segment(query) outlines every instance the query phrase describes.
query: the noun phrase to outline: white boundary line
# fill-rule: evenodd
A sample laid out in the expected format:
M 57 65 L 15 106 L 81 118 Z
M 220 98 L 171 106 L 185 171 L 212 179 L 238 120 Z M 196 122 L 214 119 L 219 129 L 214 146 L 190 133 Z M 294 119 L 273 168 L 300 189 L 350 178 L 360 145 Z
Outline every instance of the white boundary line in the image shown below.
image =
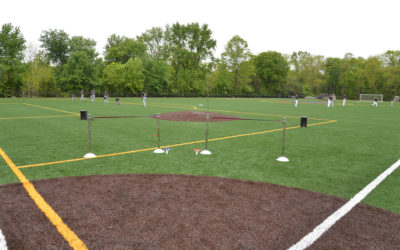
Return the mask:
M 305 236 L 299 241 L 295 244 L 290 247 L 289 250 L 301 250 L 306 248 L 310 246 L 323 234 L 333 225 L 350 211 L 354 207 L 359 203 L 388 176 L 400 166 L 400 160 L 399 160 L 391 166 L 382 173 L 375 179 L 365 187 L 350 200 L 316 227 L 315 227 L 313 231 Z
M 3 234 L 2 233 L 1 228 L 0 230 L 0 250 L 7 250 L 7 247 L 5 238 Z

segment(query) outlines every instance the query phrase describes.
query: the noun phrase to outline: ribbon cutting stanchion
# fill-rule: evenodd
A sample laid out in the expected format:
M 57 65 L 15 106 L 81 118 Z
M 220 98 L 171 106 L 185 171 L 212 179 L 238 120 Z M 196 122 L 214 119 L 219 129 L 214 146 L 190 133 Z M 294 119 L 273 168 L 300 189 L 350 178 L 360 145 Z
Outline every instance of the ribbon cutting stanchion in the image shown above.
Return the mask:
M 205 143 L 205 149 L 200 152 L 200 154 L 205 155 L 211 155 L 211 153 L 208 149 L 208 134 L 209 120 L 210 116 L 207 112 L 206 117 L 206 126 Z
M 285 135 L 287 119 L 285 118 L 283 118 L 282 122 L 283 126 L 282 133 L 282 157 L 281 155 L 278 159 L 277 157 L 277 161 L 284 162 L 289 162 L 289 159 L 283 155 L 285 155 Z
M 153 153 L 157 153 L 158 154 L 166 152 L 164 150 L 160 148 L 160 113 L 158 113 L 156 114 L 157 124 L 157 128 L 158 144 L 157 149 L 153 151 Z
M 82 157 L 87 158 L 92 158 L 97 156 L 93 153 L 92 152 L 92 148 L 91 131 L 91 122 L 93 119 L 89 113 L 87 116 L 87 111 L 83 112 L 83 114 L 81 110 L 81 120 L 85 120 L 85 117 L 88 121 L 88 145 L 89 153 L 86 154 Z

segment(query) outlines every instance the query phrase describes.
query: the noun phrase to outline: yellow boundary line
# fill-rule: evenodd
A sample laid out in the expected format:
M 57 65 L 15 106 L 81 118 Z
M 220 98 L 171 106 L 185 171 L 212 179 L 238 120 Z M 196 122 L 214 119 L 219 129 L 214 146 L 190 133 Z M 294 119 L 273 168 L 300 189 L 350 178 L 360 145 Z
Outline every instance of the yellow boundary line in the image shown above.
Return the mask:
M 78 158 L 66 160 L 43 163 L 18 166 L 19 169 L 26 168 L 42 166 L 53 165 L 64 163 L 80 161 L 86 160 L 93 159 L 108 157 L 112 156 L 129 154 L 133 153 L 149 151 L 157 149 L 155 146 L 151 148 L 141 149 L 123 152 L 114 153 L 99 155 L 95 157 L 91 158 Z M 282 127 L 278 129 L 268 130 L 264 131 L 242 134 L 210 139 L 208 140 L 209 142 L 235 138 L 247 136 L 263 134 L 275 132 L 282 131 Z M 200 143 L 204 143 L 204 140 L 197 140 L 199 141 L 186 142 L 177 144 L 162 146 L 162 148 L 166 148 L 175 147 Z M 337 121 L 335 119 L 330 121 L 323 122 L 312 124 L 307 125 L 312 126 L 332 123 Z M 296 128 L 300 128 L 300 126 L 295 126 L 286 128 L 288 130 L 294 129 Z
M 25 104 L 23 103 L 18 103 L 20 102 L 12 103 L 1 103 L 0 101 L 0 104 Z
M 72 248 L 77 249 L 88 249 L 84 243 L 84 242 L 80 240 L 76 234 L 64 223 L 62 219 L 52 208 L 44 199 L 35 188 L 34 186 L 15 165 L 5 152 L 0 148 L 0 154 L 5 161 L 14 173 L 18 178 L 29 195 L 36 204 L 40 210 L 44 213 L 51 223 L 55 226 L 57 230 L 64 238 L 69 244 Z
M 63 117 L 74 117 L 77 115 L 57 115 L 53 116 L 40 116 L 24 117 L 14 117 L 0 118 L 0 120 L 15 119 L 33 119 L 46 118 Z
M 51 110 L 61 112 L 71 114 L 78 116 L 81 114 L 71 112 L 58 109 L 50 108 L 43 106 L 31 104 L 25 103 L 22 104 L 35 107 Z

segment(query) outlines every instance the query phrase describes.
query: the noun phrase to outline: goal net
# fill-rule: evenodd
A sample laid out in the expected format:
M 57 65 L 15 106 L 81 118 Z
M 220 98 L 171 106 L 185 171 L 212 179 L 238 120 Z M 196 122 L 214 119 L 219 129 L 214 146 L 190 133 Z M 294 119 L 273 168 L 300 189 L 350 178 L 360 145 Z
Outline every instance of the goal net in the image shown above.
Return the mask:
M 360 101 L 374 101 L 376 97 L 379 102 L 383 102 L 383 94 L 360 94 Z

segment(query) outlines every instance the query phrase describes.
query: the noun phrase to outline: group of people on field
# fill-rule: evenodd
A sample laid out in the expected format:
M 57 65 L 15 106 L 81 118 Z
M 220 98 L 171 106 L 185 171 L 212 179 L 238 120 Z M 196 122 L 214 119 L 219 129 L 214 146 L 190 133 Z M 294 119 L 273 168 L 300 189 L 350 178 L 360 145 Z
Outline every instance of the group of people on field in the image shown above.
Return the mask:
M 147 98 L 147 93 L 144 91 L 143 90 L 141 97 L 142 97 L 142 101 L 145 108 L 148 105 L 146 104 Z M 107 104 L 108 104 L 109 97 L 110 97 L 107 91 L 105 91 L 104 96 L 104 103 Z M 94 90 L 91 90 L 90 93 L 90 98 L 93 103 L 95 100 L 95 96 L 96 94 Z M 83 89 L 79 92 L 81 93 L 81 97 L 80 101 L 86 102 L 85 93 Z M 119 105 L 121 104 L 120 99 L 119 97 L 116 97 L 116 104 Z M 76 98 L 74 94 L 72 94 L 72 100 L 74 101 Z
M 328 104 L 327 102 L 328 108 L 330 107 L 334 107 L 333 95 L 332 97 L 331 94 L 328 98 Z M 376 97 L 375 96 L 374 101 L 371 105 L 372 106 L 378 107 L 378 98 Z M 296 93 L 295 98 L 295 108 L 297 108 L 299 103 L 298 99 L 298 95 Z M 346 104 L 346 100 L 347 100 L 346 94 L 344 94 L 342 104 L 343 108 Z

